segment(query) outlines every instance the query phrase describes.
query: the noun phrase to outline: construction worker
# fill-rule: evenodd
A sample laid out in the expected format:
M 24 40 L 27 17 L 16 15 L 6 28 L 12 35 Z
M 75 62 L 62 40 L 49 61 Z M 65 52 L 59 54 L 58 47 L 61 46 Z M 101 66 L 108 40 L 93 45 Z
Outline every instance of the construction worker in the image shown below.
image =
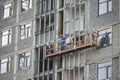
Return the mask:
M 59 37 L 60 43 L 61 51 L 65 50 L 65 46 L 66 38 L 62 35 L 64 34 L 60 34 L 60 39 Z

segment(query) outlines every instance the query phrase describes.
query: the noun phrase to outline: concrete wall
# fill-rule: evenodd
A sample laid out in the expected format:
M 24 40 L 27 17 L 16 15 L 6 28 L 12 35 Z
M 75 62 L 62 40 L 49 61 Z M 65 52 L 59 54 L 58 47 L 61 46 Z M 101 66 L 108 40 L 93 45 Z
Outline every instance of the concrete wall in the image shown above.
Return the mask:
M 9 26 L 17 24 L 16 23 L 16 6 L 17 0 L 0 0 L 0 27 L 1 25 L 0 29 L 7 28 Z M 14 1 L 15 6 L 14 4 L 13 9 L 14 7 L 13 11 L 13 15 L 4 19 L 3 17 L 4 15 L 4 11 L 3 13 L 4 9 L 4 4 L 8 3 L 9 2 L 13 1 L 12 2 Z
M 12 27 L 7 29 L 12 29 L 12 42 L 9 44 L 4 46 L 0 46 L 0 56 L 12 53 L 16 50 L 14 50 L 15 46 L 15 27 Z M 2 44 L 2 43 L 1 42 L 1 44 Z
M 12 30 L 12 40 L 11 44 L 4 46 L 5 47 L 0 46 L 0 59 L 2 56 L 2 58 L 11 56 L 10 68 L 10 72 L 4 73 L 5 74 L 0 74 L 0 80 L 14 80 L 12 79 L 21 80 L 26 80 L 31 78 L 32 76 L 32 55 L 33 55 L 32 53 L 34 49 L 33 46 L 33 37 L 34 37 L 32 33 L 34 32 L 32 31 L 31 32 L 31 37 L 28 38 L 23 40 L 20 40 L 20 25 L 23 24 L 28 23 L 26 22 L 31 22 L 32 24 L 31 31 L 32 29 L 33 31 L 33 27 L 34 7 L 31 7 L 33 8 L 23 12 L 21 12 L 21 0 L 10 0 L 13 1 L 14 1 L 14 6 L 13 15 L 9 17 L 4 19 L 3 16 L 4 15 L 3 10 L 4 7 L 3 7 L 5 3 L 9 2 L 11 1 L 9 0 L 0 0 L 0 31 L 1 31 L 11 28 Z M 31 58 L 30 67 L 26 69 L 23 70 L 19 70 L 18 67 L 19 58 L 18 54 L 20 54 L 20 53 L 28 51 L 29 50 L 31 50 Z M 17 57 L 14 56 L 18 55 L 17 56 Z M 33 3 L 34 5 L 34 0 Z M 1 40 L 0 42 L 1 44 Z
M 120 68 L 119 65 L 120 58 L 118 57 L 114 58 L 113 57 L 112 64 L 112 80 L 119 80 L 120 79 L 119 72 L 120 72 L 119 69 Z
M 112 3 L 112 11 L 106 14 L 100 15 L 99 17 L 98 12 L 98 0 L 88 0 L 89 2 L 89 15 L 90 13 L 89 17 L 90 21 L 89 22 L 89 28 L 94 28 L 99 29 L 109 25 L 113 25 L 111 24 L 118 22 L 119 20 L 119 0 L 115 0 L 117 1 L 113 0 Z
M 16 72 L 15 73 L 17 74 L 14 74 L 16 79 L 17 80 L 25 80 L 33 78 L 32 77 L 32 73 L 33 75 L 32 70 L 32 59 L 33 61 L 32 57 L 33 53 L 32 52 L 34 50 L 30 49 L 25 49 L 27 50 L 19 51 L 17 54 L 16 52 L 17 56 L 17 57 L 16 61 L 17 59 L 16 63 L 17 61 L 16 66 Z M 30 51 L 31 52 L 30 56 L 30 66 L 23 69 L 19 69 L 19 62 L 18 64 L 19 60 L 19 54 L 26 52 L 26 51 Z

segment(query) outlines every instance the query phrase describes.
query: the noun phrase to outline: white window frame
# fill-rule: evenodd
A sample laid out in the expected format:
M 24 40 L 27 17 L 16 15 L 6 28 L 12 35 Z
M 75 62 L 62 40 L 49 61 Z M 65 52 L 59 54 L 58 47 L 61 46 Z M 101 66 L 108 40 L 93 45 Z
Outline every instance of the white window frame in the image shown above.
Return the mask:
M 6 73 L 10 71 L 10 57 L 2 59 L 0 61 L 0 74 Z M 2 72 L 2 70 L 3 70 L 3 71 Z
M 11 44 L 12 41 L 11 41 L 12 40 L 12 30 L 10 29 L 9 30 L 2 31 L 2 46 L 6 46 L 6 45 Z M 4 42 L 4 41 L 6 41 Z M 6 43 L 5 43 L 6 42 Z
M 109 12 L 112 11 L 112 0 L 98 0 L 98 15 L 101 15 Z
M 31 28 L 32 24 L 30 23 L 22 25 L 20 27 L 20 38 L 21 40 L 25 39 L 29 37 L 31 37 Z
M 30 66 L 30 63 L 31 59 L 30 61 L 31 52 L 30 51 L 20 54 L 19 55 L 19 69 L 24 69 Z
M 98 79 L 97 80 L 111 80 L 112 75 L 112 61 L 106 61 L 108 62 L 98 63 L 97 67 L 98 71 Z M 101 71 L 102 69 L 106 72 L 105 73 L 101 72 L 103 73 L 99 73 L 100 69 Z M 102 78 L 102 77 L 100 76 L 106 77 L 103 79 Z M 110 68 L 111 70 L 111 71 L 109 70 Z M 110 71 L 111 73 L 109 73 Z M 105 75 L 106 75 L 107 76 L 105 76 Z M 101 79 L 100 79 L 100 78 L 101 78 Z
M 29 9 L 32 9 L 32 2 L 34 1 L 30 0 L 21 0 L 21 11 L 25 11 Z
M 99 31 L 98 31 L 98 46 L 100 46 L 100 41 L 106 35 L 106 32 L 108 35 L 109 36 L 109 40 L 107 41 L 108 43 L 104 44 L 104 46 L 101 47 L 106 47 L 112 45 L 112 25 L 111 28 L 106 28 Z M 108 44 L 109 43 L 109 44 Z
M 4 18 L 5 18 L 9 17 L 13 15 L 13 2 L 11 2 L 9 3 L 4 5 Z

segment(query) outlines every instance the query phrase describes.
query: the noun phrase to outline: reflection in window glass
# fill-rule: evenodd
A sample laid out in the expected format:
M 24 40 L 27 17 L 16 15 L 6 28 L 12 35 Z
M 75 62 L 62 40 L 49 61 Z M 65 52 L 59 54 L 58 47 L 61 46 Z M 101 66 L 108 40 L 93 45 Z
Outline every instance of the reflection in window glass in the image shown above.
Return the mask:
M 111 74 L 112 72 L 112 67 L 110 67 L 112 66 L 108 67 L 108 78 L 109 78 L 113 75 Z
M 49 80 L 53 80 L 53 78 L 52 74 L 49 74 Z
M 107 1 L 108 0 L 99 0 L 99 3 Z
M 53 10 L 55 7 L 55 0 L 42 0 L 41 3 L 41 11 L 42 13 L 48 11 L 49 10 Z
M 6 30 L 8 31 L 3 31 L 2 34 L 2 46 L 3 46 L 7 45 L 11 43 L 11 30 Z
M 0 60 L 0 73 L 5 73 L 9 71 L 10 67 L 10 58 L 8 58 Z
M 19 54 L 19 68 L 22 69 L 23 69 L 30 66 L 30 52 L 25 52 L 27 53 Z
M 79 29 L 79 19 L 76 19 L 75 22 L 75 31 L 78 31 Z
M 22 0 L 22 11 L 24 11 L 32 8 L 32 0 Z
M 112 0 L 99 0 L 99 15 L 107 13 L 111 11 L 112 11 Z
M 12 15 L 13 13 L 13 7 L 12 3 L 11 3 L 4 5 L 4 18 L 6 18 Z
M 26 38 L 31 37 L 31 24 L 24 24 L 26 25 L 21 25 L 20 30 L 20 38 L 21 40 Z
M 69 33 L 70 29 L 70 22 L 66 22 L 65 33 L 65 34 L 69 34 L 70 32 Z
M 99 14 L 102 14 L 107 13 L 107 3 L 102 3 L 104 4 L 99 5 Z
M 51 0 L 51 10 L 53 10 L 55 6 L 55 0 Z
M 109 46 L 112 44 L 112 28 L 108 28 L 103 30 L 98 31 L 98 47 L 100 48 L 104 47 Z
M 112 1 L 109 1 L 108 6 L 108 11 L 112 11 Z
M 109 62 L 99 63 L 98 66 L 98 80 L 109 80 L 111 77 L 111 75 L 112 71 L 111 73 L 112 67 L 111 69 L 112 63 L 110 60 Z
M 98 80 L 101 80 L 106 79 L 106 74 L 107 76 L 106 71 L 106 69 L 104 68 L 100 68 L 99 71 L 99 75 L 98 73 L 99 77 L 98 75 Z
M 44 80 L 47 80 L 47 75 L 44 75 Z

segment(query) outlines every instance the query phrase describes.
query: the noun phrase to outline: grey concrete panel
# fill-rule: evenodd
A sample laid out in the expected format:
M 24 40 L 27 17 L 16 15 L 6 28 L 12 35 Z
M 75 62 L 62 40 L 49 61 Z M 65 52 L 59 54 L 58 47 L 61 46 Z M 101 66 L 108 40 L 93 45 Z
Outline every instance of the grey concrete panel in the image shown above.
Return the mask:
M 112 63 L 112 79 L 110 80 L 119 80 L 120 79 L 119 74 L 119 57 L 115 57 L 117 58 L 113 58 Z
M 90 64 L 89 67 L 89 80 L 97 80 L 97 64 Z
M 27 48 L 31 48 L 33 44 L 33 38 L 30 37 L 22 40 L 18 40 L 20 41 L 17 43 L 18 50 L 23 50 Z
M 34 10 L 33 9 L 29 9 L 29 10 L 21 12 L 20 11 L 19 18 L 19 22 L 21 22 L 32 19 L 34 17 L 33 12 L 34 14 Z
M 90 15 L 89 20 L 90 18 L 89 23 L 89 27 L 92 28 L 101 28 L 99 27 L 104 26 L 112 24 L 118 21 L 119 21 L 119 0 L 112 0 L 112 11 L 108 13 L 100 15 L 99 17 L 98 12 L 98 0 L 89 0 L 90 4 L 90 9 L 89 7 L 90 11 L 89 9 L 90 12 L 89 13 Z

